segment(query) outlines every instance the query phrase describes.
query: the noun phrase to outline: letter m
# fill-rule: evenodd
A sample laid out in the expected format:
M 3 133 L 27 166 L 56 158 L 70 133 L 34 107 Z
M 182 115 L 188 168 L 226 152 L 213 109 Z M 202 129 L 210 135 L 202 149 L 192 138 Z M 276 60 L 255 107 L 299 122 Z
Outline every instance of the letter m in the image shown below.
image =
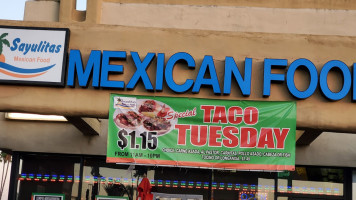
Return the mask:
M 77 74 L 79 85 L 79 86 L 83 87 L 87 87 L 88 85 L 89 80 L 91 72 L 93 71 L 93 77 L 92 86 L 94 87 L 98 87 L 99 85 L 100 70 L 101 58 L 101 51 L 95 50 L 91 51 L 91 52 L 86 66 L 84 70 L 80 50 L 70 50 L 69 60 L 67 85 L 70 86 L 74 87 L 75 78 L 75 74 Z

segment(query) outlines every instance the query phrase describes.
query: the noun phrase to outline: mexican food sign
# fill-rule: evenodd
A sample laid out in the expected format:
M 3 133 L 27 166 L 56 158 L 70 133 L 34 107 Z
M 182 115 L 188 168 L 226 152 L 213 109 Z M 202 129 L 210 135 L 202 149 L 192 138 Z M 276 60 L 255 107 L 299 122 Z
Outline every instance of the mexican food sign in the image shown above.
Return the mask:
M 294 170 L 295 162 L 296 102 L 275 102 L 241 101 L 207 99 L 162 97 L 134 96 L 112 94 L 110 99 L 107 157 L 107 162 L 116 163 L 127 163 L 153 165 L 164 165 L 194 167 L 254 170 Z
M 67 47 L 67 42 L 69 31 L 68 29 L 40 28 L 14 27 L 8 27 L 0 26 L 0 82 L 5 83 L 15 83 L 37 85 L 47 85 L 64 86 L 65 70 Z

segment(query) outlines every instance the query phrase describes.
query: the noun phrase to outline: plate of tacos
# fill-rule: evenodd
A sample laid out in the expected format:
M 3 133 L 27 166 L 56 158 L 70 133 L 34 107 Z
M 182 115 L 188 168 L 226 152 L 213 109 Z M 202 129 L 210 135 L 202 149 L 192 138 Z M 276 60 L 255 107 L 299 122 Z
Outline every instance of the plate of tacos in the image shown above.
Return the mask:
M 174 111 L 170 106 L 162 102 L 150 99 L 137 99 L 137 105 L 136 109 L 131 109 L 127 110 L 123 109 L 116 109 L 113 118 L 115 123 L 119 128 L 123 128 L 131 130 L 136 130 L 140 132 L 145 131 L 157 132 L 158 135 L 163 135 L 170 132 L 178 121 L 178 119 L 166 119 L 169 113 Z

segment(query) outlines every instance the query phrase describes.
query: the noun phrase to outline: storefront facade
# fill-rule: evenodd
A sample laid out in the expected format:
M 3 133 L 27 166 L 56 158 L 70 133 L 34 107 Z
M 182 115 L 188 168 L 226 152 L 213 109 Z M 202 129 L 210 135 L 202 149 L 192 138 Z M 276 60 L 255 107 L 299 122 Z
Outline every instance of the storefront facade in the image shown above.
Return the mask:
M 105 162 L 105 157 L 76 155 L 40 154 L 17 152 L 18 160 L 21 164 L 19 178 L 15 183 L 14 188 L 17 199 L 27 199 L 33 192 L 65 194 L 66 198 L 73 199 L 77 198 L 84 199 L 93 199 L 95 195 L 132 197 L 136 195 L 137 179 L 143 178 L 137 175 L 143 170 L 147 170 L 153 188 L 152 193 L 159 197 L 182 198 L 190 194 L 193 199 L 311 199 L 351 199 L 352 189 L 348 186 L 352 185 L 352 168 L 309 166 L 297 166 L 294 172 L 269 172 L 218 170 L 153 166 L 147 167 L 135 167 L 133 171 L 128 171 L 129 165 L 110 164 Z M 45 171 L 53 174 L 44 174 Z
M 61 115 L 66 116 L 69 122 L 48 122 L 18 121 L 9 119 L 2 113 L 0 123 L 0 148 L 13 154 L 9 193 L 9 199 L 29 199 L 33 193 L 47 193 L 64 194 L 65 199 L 94 199 L 95 195 L 108 196 L 123 196 L 132 199 L 136 198 L 136 189 L 145 171 L 150 181 L 155 198 L 208 199 L 355 199 L 353 189 L 356 165 L 356 148 L 354 148 L 356 125 L 354 118 L 356 92 L 354 46 L 356 35 L 353 19 L 356 14 L 353 2 L 336 3 L 331 1 L 271 2 L 224 1 L 190 2 L 152 1 L 148 2 L 112 0 L 89 0 L 86 12 L 75 10 L 75 1 L 43 1 L 27 2 L 24 22 L 0 21 L 2 28 L 14 27 L 64 30 L 69 32 L 64 42 L 68 45 L 64 52 L 62 86 L 50 86 L 45 84 L 2 81 L 0 88 L 0 110 L 6 112 L 10 111 Z M 296 102 L 295 170 L 289 171 L 277 170 L 233 169 L 199 166 L 147 164 L 133 167 L 133 163 L 107 163 L 107 142 L 110 120 L 109 107 L 111 93 L 122 95 L 181 98 L 182 105 L 189 99 L 215 99 L 222 101 Z M 241 78 L 227 80 L 227 64 L 233 60 Z M 187 62 L 173 62 L 176 56 L 180 56 Z M 216 75 L 215 82 L 203 82 Z M 171 70 L 167 70 L 170 62 L 174 63 Z M 201 71 L 204 66 L 210 66 L 209 70 Z M 120 70 L 109 66 L 123 66 Z M 89 70 L 80 72 L 81 67 Z

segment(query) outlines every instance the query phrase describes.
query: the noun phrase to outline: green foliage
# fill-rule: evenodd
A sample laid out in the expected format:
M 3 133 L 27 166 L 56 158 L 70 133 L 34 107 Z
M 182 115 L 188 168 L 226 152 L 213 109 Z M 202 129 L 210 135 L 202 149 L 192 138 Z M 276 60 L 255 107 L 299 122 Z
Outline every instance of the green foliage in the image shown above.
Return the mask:
M 121 184 L 120 185 L 113 184 L 109 185 L 105 185 L 104 188 L 108 196 L 125 196 L 126 193 L 128 197 L 131 200 L 132 198 L 131 194 L 133 189 L 133 188 L 129 186 L 125 186 Z
M 3 33 L 0 37 L 0 55 L 1 55 L 3 50 L 3 46 L 4 44 L 9 47 L 10 47 L 10 44 L 8 40 L 4 38 L 9 34 L 7 33 Z
M 8 35 L 8 33 L 4 33 L 0 36 L 0 40 L 4 38 Z
M 9 47 L 10 47 L 10 44 L 8 40 L 6 39 L 4 39 L 2 40 L 3 44 L 4 44 Z
M 1 151 L 0 152 L 0 162 L 5 162 L 3 163 L 11 162 L 11 155 L 8 154 Z

